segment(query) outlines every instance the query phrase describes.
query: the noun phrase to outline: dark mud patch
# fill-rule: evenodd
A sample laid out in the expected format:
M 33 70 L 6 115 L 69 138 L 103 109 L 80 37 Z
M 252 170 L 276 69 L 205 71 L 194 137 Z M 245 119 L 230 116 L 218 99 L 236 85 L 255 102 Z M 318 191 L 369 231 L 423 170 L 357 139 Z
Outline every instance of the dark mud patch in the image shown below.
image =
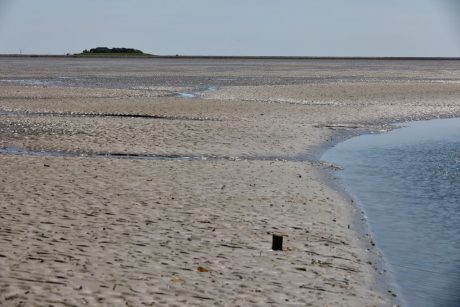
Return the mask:
M 69 151 L 52 150 L 42 149 L 30 149 L 11 146 L 0 148 L 0 155 L 30 156 L 37 157 L 73 157 L 96 158 L 118 159 L 133 160 L 145 160 L 168 161 L 233 161 L 283 161 L 306 162 L 314 162 L 307 157 L 293 157 L 271 156 L 229 156 L 221 155 L 181 155 L 177 154 L 165 155 L 142 153 L 101 152 Z
M 48 116 L 53 117 L 76 117 L 99 118 L 128 118 L 151 119 L 171 120 L 194 121 L 223 121 L 215 118 L 203 117 L 175 116 L 161 115 L 137 114 L 115 113 L 93 113 L 71 112 L 36 112 L 0 110 L 0 116 L 37 116 L 44 117 Z

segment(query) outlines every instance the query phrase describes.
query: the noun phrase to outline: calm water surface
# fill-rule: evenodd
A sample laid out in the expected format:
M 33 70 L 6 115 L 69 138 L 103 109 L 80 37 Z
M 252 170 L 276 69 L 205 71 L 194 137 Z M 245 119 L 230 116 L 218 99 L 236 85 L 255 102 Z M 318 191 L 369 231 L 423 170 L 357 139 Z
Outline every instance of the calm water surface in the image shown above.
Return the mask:
M 378 248 L 382 251 L 402 294 L 404 303 L 409 306 L 460 306 L 460 119 L 448 119 L 418 122 L 407 124 L 405 128 L 395 130 L 388 133 L 359 136 L 341 143 L 324 154 L 322 159 L 344 166 L 344 170 L 338 172 L 339 179 L 364 210 L 375 239 Z

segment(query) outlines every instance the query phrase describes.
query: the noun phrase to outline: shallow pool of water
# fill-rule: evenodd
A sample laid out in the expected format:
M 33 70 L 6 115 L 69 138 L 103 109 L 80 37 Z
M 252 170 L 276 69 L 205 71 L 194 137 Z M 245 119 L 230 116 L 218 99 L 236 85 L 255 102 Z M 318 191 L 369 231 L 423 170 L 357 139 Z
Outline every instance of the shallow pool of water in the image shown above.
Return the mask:
M 446 119 L 408 123 L 406 127 L 382 134 L 373 134 L 356 137 L 339 144 L 324 154 L 322 159 L 343 166 L 344 170 L 337 172 L 338 179 L 347 191 L 359 204 L 365 212 L 377 246 L 382 251 L 402 295 L 402 300 L 409 306 L 460 306 L 460 119 Z

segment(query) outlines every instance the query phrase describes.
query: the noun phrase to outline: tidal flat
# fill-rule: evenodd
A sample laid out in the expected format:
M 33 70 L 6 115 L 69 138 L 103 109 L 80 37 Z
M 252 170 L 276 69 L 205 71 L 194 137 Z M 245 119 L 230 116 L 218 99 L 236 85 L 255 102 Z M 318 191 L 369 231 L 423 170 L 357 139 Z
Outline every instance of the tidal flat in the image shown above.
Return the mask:
M 364 227 L 360 210 L 327 180 L 325 172 L 335 166 L 319 161 L 319 153 L 346 137 L 366 132 L 390 129 L 393 122 L 460 116 L 460 61 L 371 60 L 165 59 L 23 58 L 0 57 L 0 252 L 0 305 L 103 305 L 228 305 L 383 306 L 400 303 L 382 267 L 382 257 Z M 283 251 L 271 251 L 271 236 L 275 231 L 286 234 Z M 138 157 L 171 157 L 175 159 L 142 159 Z

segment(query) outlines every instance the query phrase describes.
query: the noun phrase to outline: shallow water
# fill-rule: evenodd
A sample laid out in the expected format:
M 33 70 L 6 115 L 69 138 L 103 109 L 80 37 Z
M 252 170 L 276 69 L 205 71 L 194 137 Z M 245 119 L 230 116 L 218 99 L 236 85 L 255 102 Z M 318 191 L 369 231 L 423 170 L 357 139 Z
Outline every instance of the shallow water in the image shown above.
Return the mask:
M 382 251 L 402 295 L 402 300 L 409 306 L 460 306 L 460 119 L 446 119 L 409 123 L 406 127 L 382 134 L 365 135 L 356 137 L 339 144 L 324 154 L 322 159 L 343 166 L 344 170 L 337 173 L 338 179 L 364 210 L 375 239 L 376 245 Z

